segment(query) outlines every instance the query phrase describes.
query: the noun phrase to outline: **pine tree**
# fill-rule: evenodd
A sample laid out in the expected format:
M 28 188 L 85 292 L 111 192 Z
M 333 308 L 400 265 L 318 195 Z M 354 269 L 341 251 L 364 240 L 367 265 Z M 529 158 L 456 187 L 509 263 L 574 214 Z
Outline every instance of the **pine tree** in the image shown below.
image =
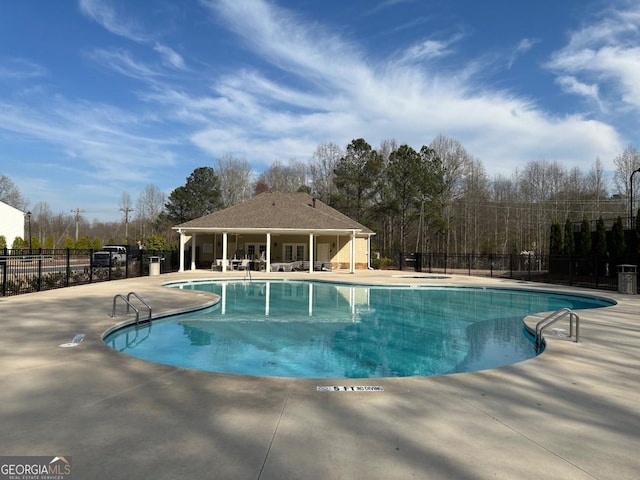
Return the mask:
M 591 234 L 589 221 L 587 219 L 586 215 L 583 215 L 581 226 L 581 232 L 580 239 L 577 250 L 578 255 L 582 257 L 587 257 L 591 255 L 592 247 Z
M 597 256 L 601 258 L 605 258 L 608 252 L 607 243 L 606 229 L 604 221 L 602 216 L 600 215 L 596 225 L 596 244 L 594 249 Z
M 562 254 L 563 248 L 562 235 L 562 231 L 561 226 L 558 222 L 554 222 L 551 226 L 550 235 L 550 255 L 558 255 Z
M 573 229 L 573 226 L 569 218 L 567 218 L 565 223 L 564 236 L 564 255 L 573 255 L 575 251 L 575 241 Z
M 621 217 L 618 216 L 612 228 L 611 243 L 609 250 L 611 254 L 615 261 L 620 261 L 621 257 L 625 256 L 626 250 L 626 245 L 624 233 L 624 229 Z

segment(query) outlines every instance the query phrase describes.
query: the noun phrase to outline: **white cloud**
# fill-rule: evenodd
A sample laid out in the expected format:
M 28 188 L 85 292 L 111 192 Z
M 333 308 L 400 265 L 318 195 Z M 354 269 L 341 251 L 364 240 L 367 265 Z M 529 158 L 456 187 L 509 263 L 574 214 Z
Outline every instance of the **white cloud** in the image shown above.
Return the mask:
M 622 98 L 623 102 L 635 109 L 640 109 L 640 49 L 637 40 L 640 29 L 640 6 L 627 10 L 607 10 L 600 19 L 572 33 L 567 45 L 553 54 L 546 67 L 557 73 L 560 78 L 568 76 L 574 77 L 579 84 L 597 86 L 600 98 L 607 97 L 615 100 Z M 572 92 L 583 96 L 583 91 L 579 89 Z
M 99 104 L 70 102 L 63 98 L 56 97 L 36 108 L 29 108 L 8 103 L 0 104 L 0 122 L 5 130 L 28 136 L 56 146 L 63 151 L 68 159 L 90 166 L 86 171 L 88 176 L 105 184 L 116 183 L 124 181 L 137 181 L 140 177 L 150 175 L 153 169 L 173 164 L 176 159 L 170 148 L 175 145 L 176 140 L 153 137 L 144 133 L 145 126 L 141 122 L 139 117 L 115 108 Z
M 583 165 L 586 159 L 613 158 L 620 150 L 620 140 L 614 129 L 606 124 L 578 116 L 554 117 L 527 100 L 509 93 L 481 88 L 471 73 L 478 65 L 468 64 L 456 72 L 439 70 L 434 66 L 407 62 L 406 58 L 374 61 L 366 58 L 359 49 L 331 32 L 324 31 L 267 2 L 256 0 L 241 2 L 223 0 L 208 4 L 260 59 L 287 73 L 284 77 L 305 88 L 296 91 L 267 71 L 249 74 L 242 73 L 229 77 L 215 88 L 215 112 L 234 112 L 226 125 L 241 140 L 242 146 L 221 134 L 223 125 L 202 129 L 192 137 L 194 142 L 214 155 L 242 148 L 242 154 L 250 160 L 264 158 L 266 148 L 291 148 L 291 151 L 274 151 L 270 157 L 309 155 L 318 143 L 328 141 L 347 143 L 352 138 L 363 137 L 373 143 L 391 137 L 419 148 L 441 133 L 461 141 L 473 155 L 481 159 L 489 171 L 512 172 L 519 162 L 542 159 L 559 160 L 568 166 Z M 436 55 L 445 51 L 444 45 L 435 42 L 414 46 L 414 57 Z M 523 40 L 516 50 L 524 52 L 534 44 L 535 40 Z M 303 143 L 293 143 L 278 139 L 303 138 Z
M 371 15 L 385 9 L 393 7 L 400 4 L 407 3 L 412 3 L 416 0 L 383 0 L 376 5 L 370 10 L 366 14 Z
M 428 61 L 451 54 L 450 46 L 457 41 L 461 37 L 457 37 L 446 41 L 440 41 L 428 39 L 414 45 L 407 49 L 402 57 L 402 61 L 408 62 L 417 61 Z
M 590 98 L 599 103 L 598 85 L 594 84 L 586 84 L 581 82 L 574 77 L 567 75 L 556 77 L 556 82 L 564 91 Z
M 48 73 L 47 69 L 42 66 L 27 59 L 12 57 L 0 56 L 0 80 L 4 79 L 15 80 L 22 80 L 46 76 Z
M 184 60 L 182 56 L 174 50 L 167 46 L 156 42 L 154 48 L 154 50 L 160 54 L 162 58 L 164 63 L 169 66 L 179 70 L 183 70 L 186 68 Z
M 142 30 L 140 26 L 133 20 L 119 15 L 105 0 L 79 0 L 80 11 L 86 16 L 102 26 L 107 30 L 116 35 L 138 42 L 145 42 L 150 39 Z
M 518 58 L 533 48 L 539 41 L 534 39 L 523 38 L 516 46 L 511 53 L 508 63 L 508 68 L 510 69 Z
M 150 81 L 152 78 L 160 76 L 162 73 L 153 67 L 145 63 L 135 60 L 128 51 L 112 49 L 96 49 L 86 55 L 101 66 L 109 68 L 125 76 L 137 79 Z

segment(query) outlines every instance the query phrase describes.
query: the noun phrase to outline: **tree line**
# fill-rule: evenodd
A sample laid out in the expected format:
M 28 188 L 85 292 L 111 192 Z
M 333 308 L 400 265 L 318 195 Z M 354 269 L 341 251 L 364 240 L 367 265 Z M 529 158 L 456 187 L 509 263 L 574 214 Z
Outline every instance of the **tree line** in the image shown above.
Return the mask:
M 602 162 L 597 157 L 586 172 L 577 167 L 569 169 L 555 161 L 542 160 L 529 162 L 509 175 L 489 176 L 482 162 L 473 156 L 455 139 L 440 135 L 418 150 L 394 140 L 385 140 L 375 149 L 363 138 L 354 139 L 343 148 L 333 143 L 319 144 L 309 161 L 275 161 L 267 171 L 256 174 L 246 160 L 229 155 L 216 159 L 214 166 L 197 167 L 186 179 L 185 184 L 177 187 L 167 196 L 154 185 L 148 185 L 134 204 L 126 192 L 122 194 L 120 209 L 123 217 L 121 222 L 88 222 L 82 214 L 53 214 L 44 202 L 37 203 L 32 210 L 33 235 L 43 244 L 49 235 L 56 246 L 85 240 L 109 243 L 159 242 L 169 246 L 177 241 L 171 226 L 232 206 L 264 191 L 296 192 L 305 191 L 375 231 L 374 248 L 385 253 L 417 251 L 439 253 L 517 253 L 524 251 L 550 252 L 551 225 L 567 222 L 577 225 L 585 219 L 594 230 L 596 221 L 601 217 L 610 227 L 619 216 L 629 224 L 630 174 L 640 167 L 640 153 L 632 145 L 614 159 L 615 170 L 612 176 L 605 175 Z M 0 200 L 4 190 L 0 181 Z

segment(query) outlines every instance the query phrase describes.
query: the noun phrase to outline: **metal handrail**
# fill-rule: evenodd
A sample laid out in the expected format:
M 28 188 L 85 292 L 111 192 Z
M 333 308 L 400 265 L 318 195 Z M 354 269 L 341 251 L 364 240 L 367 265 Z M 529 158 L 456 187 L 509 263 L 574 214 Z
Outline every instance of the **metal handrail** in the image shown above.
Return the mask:
M 535 345 L 536 351 L 539 351 L 542 345 L 542 334 L 544 329 L 549 326 L 568 316 L 569 318 L 570 327 L 569 338 L 574 337 L 576 344 L 579 340 L 579 316 L 569 308 L 562 308 L 550 314 L 536 324 L 535 335 Z M 574 319 L 575 321 L 575 338 L 574 335 Z
M 128 293 L 127 298 L 127 304 L 128 302 L 127 310 L 127 314 L 129 310 L 129 305 L 131 305 L 130 301 L 130 297 L 133 295 L 134 296 L 142 303 L 147 307 L 148 311 L 148 316 L 147 321 L 151 321 L 152 313 L 152 307 L 139 295 L 135 292 L 132 292 L 134 291 Z
M 127 304 L 127 314 L 129 311 L 129 307 L 131 307 L 136 313 L 136 326 L 139 322 L 139 310 L 133 305 L 131 303 L 124 295 L 120 294 L 116 294 L 113 299 L 113 305 L 111 317 L 113 318 L 115 317 L 116 303 L 117 299 L 120 298 Z
M 133 295 L 145 305 L 148 309 L 149 313 L 148 317 L 146 321 L 151 322 L 152 311 L 151 306 L 143 299 L 139 295 L 134 292 L 130 292 L 126 297 L 121 294 L 116 294 L 113 299 L 113 304 L 111 317 L 114 318 L 116 315 L 116 303 L 118 298 L 122 299 L 125 303 L 127 305 L 127 309 L 126 313 L 129 314 L 131 308 L 136 312 L 136 322 L 135 320 L 136 327 L 140 322 L 140 314 L 139 310 L 136 306 L 131 303 L 130 298 Z

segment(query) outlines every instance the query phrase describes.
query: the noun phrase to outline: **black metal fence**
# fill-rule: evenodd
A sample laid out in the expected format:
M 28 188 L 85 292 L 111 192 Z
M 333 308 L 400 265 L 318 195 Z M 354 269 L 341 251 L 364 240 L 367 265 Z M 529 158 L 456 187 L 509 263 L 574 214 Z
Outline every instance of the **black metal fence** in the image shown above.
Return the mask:
M 425 253 L 397 253 L 391 261 L 391 268 L 422 273 L 445 274 L 457 274 L 492 277 L 593 288 L 617 291 L 619 287 L 619 265 L 625 264 L 640 265 L 640 256 L 616 259 L 595 257 L 551 256 L 531 253 L 515 254 L 447 254 Z M 636 279 L 636 293 L 640 293 L 639 287 Z
M 126 263 L 111 258 L 108 266 L 94 265 L 94 250 L 54 249 L 22 249 L 0 250 L 0 296 L 7 296 L 97 282 L 144 276 L 149 274 L 149 267 L 152 256 L 160 265 L 160 273 L 177 271 L 179 267 L 179 255 L 177 251 L 152 251 L 135 249 L 127 253 Z
M 533 253 L 513 254 L 448 254 L 426 253 L 398 253 L 384 257 L 387 261 L 374 266 L 426 273 L 441 274 L 462 274 L 503 278 L 619 291 L 619 281 L 618 265 L 623 264 L 640 265 L 640 256 L 615 260 L 608 258 L 537 255 Z M 149 267 L 152 257 L 160 263 L 160 274 L 179 270 L 179 251 L 167 251 L 129 250 L 126 263 L 111 261 L 108 266 L 96 266 L 93 261 L 93 250 L 49 249 L 28 250 L 5 249 L 0 251 L 0 296 L 7 296 L 97 282 L 149 275 Z M 640 293 L 638 283 L 636 278 L 636 293 Z

